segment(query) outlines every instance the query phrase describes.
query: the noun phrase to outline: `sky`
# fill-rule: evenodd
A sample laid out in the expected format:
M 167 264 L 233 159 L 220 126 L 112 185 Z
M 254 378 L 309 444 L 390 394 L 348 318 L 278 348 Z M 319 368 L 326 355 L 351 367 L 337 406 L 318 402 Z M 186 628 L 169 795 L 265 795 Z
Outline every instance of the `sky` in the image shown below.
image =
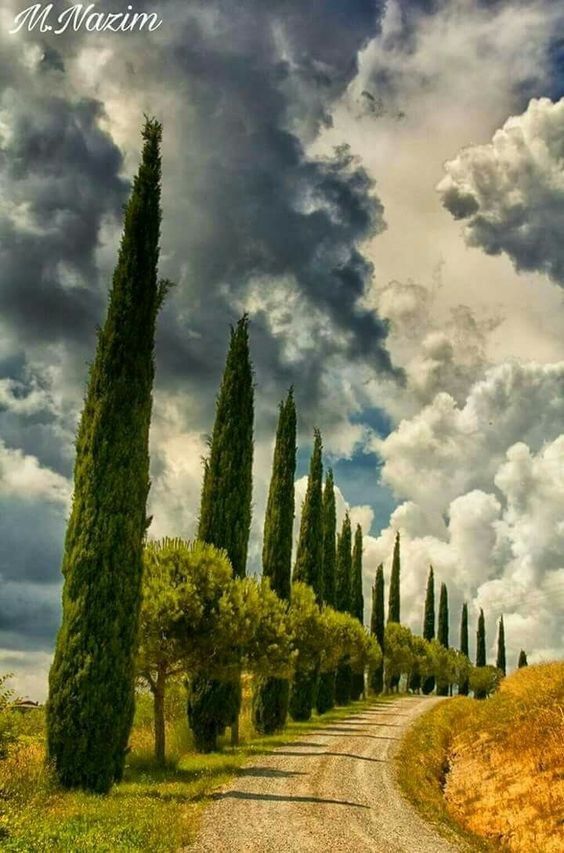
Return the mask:
M 402 543 L 402 620 L 419 632 L 428 565 L 449 588 L 452 644 L 457 644 L 461 603 L 469 602 L 472 652 L 478 608 L 485 610 L 489 657 L 494 660 L 496 622 L 503 612 L 510 668 L 523 647 L 533 662 L 564 655 L 564 240 L 564 11 L 558 0 L 339 0 L 307 4 L 300 0 L 165 0 L 135 9 L 158 12 L 163 24 L 154 32 L 9 33 L 22 0 L 5 0 L 0 11 L 0 670 L 14 672 L 17 691 L 42 699 L 60 612 L 60 558 L 72 487 L 74 435 L 120 237 L 122 208 L 138 161 L 143 114 L 156 115 L 163 123 L 163 218 L 160 273 L 177 283 L 159 319 L 151 455 L 150 535 L 195 535 L 202 469 L 231 324 L 248 311 L 256 382 L 255 467 L 249 571 L 257 572 L 278 402 L 294 384 L 299 418 L 296 531 L 314 427 L 322 429 L 325 467 L 333 466 L 339 493 L 339 521 L 347 508 L 365 532 L 365 598 L 368 607 L 375 568 L 383 561 L 387 581 L 396 530 Z M 115 1 L 98 3 L 96 9 L 118 11 Z

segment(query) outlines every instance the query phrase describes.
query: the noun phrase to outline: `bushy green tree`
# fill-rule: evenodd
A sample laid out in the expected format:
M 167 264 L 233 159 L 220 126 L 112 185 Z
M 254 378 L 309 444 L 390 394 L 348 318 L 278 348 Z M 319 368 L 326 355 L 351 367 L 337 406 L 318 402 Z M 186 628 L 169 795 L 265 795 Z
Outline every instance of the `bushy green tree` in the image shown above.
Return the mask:
M 245 314 L 231 332 L 230 344 L 216 406 L 216 413 L 208 457 L 205 461 L 198 533 L 199 539 L 226 551 L 236 577 L 245 577 L 247 552 L 251 520 L 253 446 L 254 396 L 252 369 L 249 350 L 248 318 Z M 192 704 L 191 721 L 205 732 L 215 729 L 213 721 L 196 721 L 199 714 L 206 714 L 219 705 L 217 687 L 210 683 L 210 699 L 206 695 L 205 674 L 198 680 L 197 701 Z M 233 743 L 238 741 L 238 717 L 240 705 L 240 684 L 233 683 L 231 701 L 224 700 L 225 707 L 230 709 Z M 222 685 L 220 693 L 223 701 L 229 690 Z
M 502 674 L 496 667 L 486 665 L 472 668 L 469 677 L 469 685 L 476 699 L 485 699 L 498 689 Z
M 362 570 L 363 538 L 361 525 L 357 525 L 355 533 L 352 558 L 351 600 L 352 608 L 352 614 L 362 625 L 364 620 L 363 572 Z M 364 679 L 365 675 L 363 671 L 353 670 L 351 685 L 351 698 L 355 701 L 359 699 L 363 695 L 365 687 Z
M 521 649 L 518 660 L 518 668 L 522 668 L 528 666 L 528 664 L 527 655 L 525 651 Z
M 499 621 L 497 647 L 497 654 L 496 665 L 497 669 L 501 671 L 504 677 L 506 674 L 506 658 L 505 639 L 505 635 L 503 615 L 502 615 Z
M 324 633 L 321 621 L 321 612 L 317 603 L 314 592 L 310 585 L 300 582 L 294 582 L 292 588 L 292 598 L 290 613 L 294 642 L 297 652 L 297 657 L 293 683 L 291 688 L 289 709 L 292 719 L 296 721 L 305 721 L 310 719 L 315 702 L 315 693 L 323 649 Z
M 323 494 L 323 555 L 322 562 L 324 602 L 328 605 L 335 607 L 336 561 L 336 513 L 333 472 L 329 470 L 326 476 Z M 316 700 L 316 710 L 321 715 L 335 706 L 335 689 L 336 669 L 321 672 L 319 677 Z
M 423 631 L 423 638 L 427 641 L 431 641 L 435 636 L 435 606 L 434 583 L 434 571 L 433 566 L 430 566 L 427 582 L 424 612 Z M 426 695 L 431 694 L 435 687 L 435 680 L 433 675 L 430 675 L 422 681 L 422 692 Z
M 383 566 L 381 563 L 377 569 L 372 595 L 371 632 L 376 639 L 381 649 L 384 650 L 385 615 L 384 596 L 384 575 Z M 381 693 L 384 688 L 384 673 L 383 668 L 384 660 L 382 656 L 380 663 L 371 670 L 370 685 L 372 690 L 376 693 Z
M 294 582 L 302 582 L 311 586 L 315 593 L 318 604 L 323 601 L 323 575 L 322 570 L 323 548 L 323 529 L 322 496 L 323 487 L 322 444 L 320 431 L 316 429 L 314 433 L 314 442 L 310 465 L 306 494 L 303 503 L 296 559 L 293 576 Z
M 389 620 L 385 628 L 384 651 L 384 665 L 385 687 L 387 692 L 395 690 L 397 691 L 402 675 L 408 676 L 412 669 L 414 658 L 412 644 L 412 634 L 408 627 Z
M 266 510 L 263 549 L 263 573 L 270 581 L 271 587 L 281 598 L 289 600 L 291 591 L 291 563 L 294 513 L 294 482 L 296 462 L 296 413 L 293 391 L 291 388 L 287 400 L 281 404 L 275 444 L 272 474 Z M 270 734 L 283 729 L 287 719 L 290 685 L 289 680 L 266 676 L 257 680 L 253 701 L 253 719 L 255 728 L 261 733 Z
M 157 280 L 161 210 L 161 126 L 156 120 L 145 121 L 142 158 L 126 210 L 117 266 L 114 272 L 107 315 L 99 334 L 77 437 L 73 504 L 66 535 L 63 562 L 63 615 L 50 674 L 47 713 L 47 753 L 62 786 L 106 793 L 122 775 L 134 709 L 135 657 L 141 590 L 143 540 L 147 526 L 146 505 L 149 488 L 148 442 L 154 372 L 154 336 L 156 319 L 167 285 Z
M 352 575 L 352 534 L 350 518 L 347 512 L 343 521 L 341 532 L 338 538 L 337 549 L 336 584 L 336 610 L 350 614 L 352 610 L 352 591 L 351 587 Z M 335 685 L 335 700 L 338 705 L 345 705 L 349 703 L 352 683 L 352 670 L 349 661 L 343 658 L 337 669 Z

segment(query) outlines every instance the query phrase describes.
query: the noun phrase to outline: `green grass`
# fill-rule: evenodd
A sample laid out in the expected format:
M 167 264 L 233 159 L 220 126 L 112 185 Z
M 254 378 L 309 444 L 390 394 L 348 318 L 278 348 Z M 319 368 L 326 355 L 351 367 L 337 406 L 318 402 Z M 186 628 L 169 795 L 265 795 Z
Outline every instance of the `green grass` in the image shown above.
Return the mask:
M 221 752 L 209 755 L 200 755 L 190 751 L 185 718 L 173 719 L 168 731 L 174 761 L 164 769 L 155 768 L 150 756 L 150 734 L 147 704 L 141 700 L 133 739 L 134 746 L 124 780 L 106 796 L 60 791 L 45 768 L 42 736 L 24 734 L 17 749 L 4 761 L 0 761 L 0 850 L 5 851 L 60 851 L 64 853 L 131 851 L 173 851 L 190 844 L 194 839 L 202 810 L 212 792 L 228 781 L 247 762 L 257 756 L 267 754 L 277 747 L 287 744 L 304 734 L 347 717 L 371 706 L 377 700 L 371 699 L 335 709 L 306 723 L 290 723 L 282 734 L 262 738 L 252 733 L 247 709 L 242 721 L 242 744 L 234 749 L 224 744 Z

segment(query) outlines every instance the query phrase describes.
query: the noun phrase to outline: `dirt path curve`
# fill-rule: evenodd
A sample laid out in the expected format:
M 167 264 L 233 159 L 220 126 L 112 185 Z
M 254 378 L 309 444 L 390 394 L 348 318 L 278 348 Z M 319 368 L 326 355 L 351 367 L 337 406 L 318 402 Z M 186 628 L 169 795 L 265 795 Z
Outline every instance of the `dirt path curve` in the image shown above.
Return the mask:
M 213 796 L 214 801 L 205 812 L 201 832 L 190 853 L 322 853 L 367 853 L 371 851 L 386 853 L 451 853 L 467 849 L 447 842 L 424 822 L 402 797 L 394 781 L 392 757 L 402 733 L 416 717 L 438 700 L 433 698 L 403 697 L 393 703 L 382 703 L 314 732 L 251 763 L 225 788 Z

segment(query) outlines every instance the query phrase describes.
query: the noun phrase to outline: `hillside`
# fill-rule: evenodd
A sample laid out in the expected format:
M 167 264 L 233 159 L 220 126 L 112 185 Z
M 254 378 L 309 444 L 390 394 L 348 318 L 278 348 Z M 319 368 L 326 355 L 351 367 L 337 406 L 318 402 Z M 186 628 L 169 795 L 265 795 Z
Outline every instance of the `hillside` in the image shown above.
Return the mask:
M 461 697 L 444 703 L 423 717 L 405 739 L 400 754 L 400 779 L 407 793 L 426 814 L 446 824 L 453 822 L 489 843 L 520 853 L 535 851 L 558 853 L 563 849 L 564 825 L 564 663 L 548 663 L 521 669 L 503 681 L 499 692 L 484 703 Z

